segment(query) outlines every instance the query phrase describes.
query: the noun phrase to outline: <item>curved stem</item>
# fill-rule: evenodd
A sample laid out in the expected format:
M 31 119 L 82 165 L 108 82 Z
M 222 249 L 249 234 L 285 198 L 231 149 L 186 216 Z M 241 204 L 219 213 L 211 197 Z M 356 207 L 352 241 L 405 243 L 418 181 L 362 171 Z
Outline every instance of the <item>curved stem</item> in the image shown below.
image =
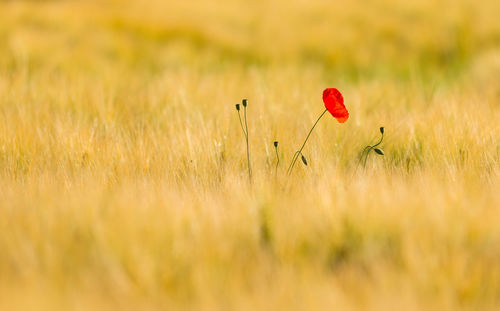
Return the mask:
M 302 151 L 310 136 L 312 132 L 321 118 L 322 118 L 327 111 L 327 109 L 325 109 L 321 115 L 318 118 L 309 132 L 305 140 L 300 149 L 296 152 L 291 164 L 290 165 L 287 172 L 290 174 L 298 158 L 298 155 L 302 154 Z
M 378 146 L 379 145 L 380 145 L 383 140 L 384 135 L 382 132 L 380 140 L 374 145 L 373 146 L 369 146 L 365 147 L 365 149 L 362 151 L 365 152 L 363 151 L 367 149 L 366 148 L 369 148 L 366 153 L 365 160 L 363 166 L 364 167 L 366 166 L 367 158 L 371 150 L 376 149 L 374 148 Z
M 364 168 L 366 166 L 367 158 L 370 152 L 374 147 L 375 146 L 369 146 L 369 148 L 366 154 L 365 159 L 363 165 Z
M 294 154 L 294 156 L 292 158 L 292 163 L 295 163 L 298 158 L 299 154 L 300 156 L 300 151 L 296 151 Z M 287 174 L 289 174 L 291 170 L 291 167 L 293 166 L 289 166 L 289 168 L 287 170 Z
M 365 147 L 362 151 L 359 157 L 358 165 L 359 167 L 359 165 L 363 159 L 364 155 L 365 155 L 365 151 L 369 148 L 371 148 L 371 146 L 369 145 Z
M 280 161 L 278 151 L 278 147 L 275 147 L 277 161 L 275 169 L 275 174 L 277 174 L 277 170 L 279 166 Z
M 247 134 L 243 126 L 242 120 L 241 117 L 239 109 L 237 112 L 238 112 L 238 115 L 240 123 L 241 128 L 244 134 L 245 138 L 247 138 Z
M 246 133 L 246 138 L 247 154 L 248 168 L 249 178 L 251 181 L 252 177 L 252 173 L 250 160 L 249 145 L 248 130 L 247 119 L 246 106 L 244 106 L 244 117 Z
M 378 143 L 372 146 L 372 147 L 376 147 L 377 146 L 382 142 L 384 135 L 382 132 L 381 137 Z

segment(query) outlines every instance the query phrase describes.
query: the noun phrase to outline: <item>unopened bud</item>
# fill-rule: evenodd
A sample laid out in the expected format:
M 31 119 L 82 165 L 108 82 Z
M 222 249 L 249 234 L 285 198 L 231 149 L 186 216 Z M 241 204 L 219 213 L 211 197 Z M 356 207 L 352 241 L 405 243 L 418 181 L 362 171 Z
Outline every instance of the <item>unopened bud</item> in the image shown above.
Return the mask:
M 239 111 L 240 109 L 240 104 L 236 104 L 236 110 Z
M 381 134 L 384 134 L 384 127 L 380 127 L 380 130 Z
M 301 155 L 302 162 L 303 162 L 307 167 L 308 163 L 304 155 Z
M 384 154 L 384 153 L 381 149 L 377 148 L 374 148 L 374 151 L 378 154 L 383 156 Z
M 278 141 L 274 141 L 274 147 L 276 147 L 277 149 L 278 145 Z
M 242 104 L 245 108 L 247 105 L 248 100 L 247 99 L 243 99 L 242 102 Z

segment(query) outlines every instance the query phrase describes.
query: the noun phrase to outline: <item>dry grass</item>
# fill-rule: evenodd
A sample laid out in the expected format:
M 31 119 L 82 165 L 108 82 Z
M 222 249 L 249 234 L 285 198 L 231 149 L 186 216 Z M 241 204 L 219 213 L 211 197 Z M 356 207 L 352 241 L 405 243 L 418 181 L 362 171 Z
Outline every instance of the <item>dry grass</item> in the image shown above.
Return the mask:
M 495 310 L 500 309 L 500 84 L 500 30 L 498 1 L 436 1 L 286 1 L 176 1 L 127 1 L 0 1 L 0 310 L 182 309 L 213 310 Z M 311 165 L 304 167 L 300 162 L 289 179 L 284 175 L 288 162 L 317 116 L 322 112 L 321 91 L 326 87 L 340 88 L 352 118 L 342 125 L 329 116 L 321 120 L 304 151 Z M 247 181 L 245 145 L 234 107 L 243 98 L 249 98 L 249 128 L 254 179 L 251 186 Z M 385 126 L 384 158 L 372 154 L 365 170 L 357 164 L 362 147 L 378 139 L 378 126 Z M 275 176 L 273 140 L 279 140 L 282 165 Z

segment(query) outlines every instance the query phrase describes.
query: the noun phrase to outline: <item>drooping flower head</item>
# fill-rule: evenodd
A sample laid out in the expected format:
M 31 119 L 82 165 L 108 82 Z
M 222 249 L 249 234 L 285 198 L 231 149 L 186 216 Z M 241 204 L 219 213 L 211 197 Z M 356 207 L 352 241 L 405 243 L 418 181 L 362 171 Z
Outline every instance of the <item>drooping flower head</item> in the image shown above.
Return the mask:
M 336 118 L 338 122 L 343 123 L 349 118 L 349 114 L 345 106 L 342 94 L 335 88 L 326 88 L 323 93 L 323 100 L 326 108 L 332 115 L 332 116 Z

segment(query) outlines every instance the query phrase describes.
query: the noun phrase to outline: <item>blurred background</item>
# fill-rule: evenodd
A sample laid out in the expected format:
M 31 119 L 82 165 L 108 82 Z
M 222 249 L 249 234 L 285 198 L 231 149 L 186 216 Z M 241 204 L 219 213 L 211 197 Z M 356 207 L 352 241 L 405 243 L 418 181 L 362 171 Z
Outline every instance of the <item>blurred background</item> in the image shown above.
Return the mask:
M 442 0 L 406 1 L 371 0 L 365 1 L 329 1 L 325 0 L 261 1 L 224 0 L 215 2 L 202 0 L 186 1 L 41 1 L 1 1 L 0 45 L 1 67 L 11 69 L 24 64 L 33 70 L 41 67 L 57 71 L 76 70 L 88 73 L 106 70 L 117 70 L 121 67 L 141 73 L 153 74 L 173 68 L 198 66 L 203 69 L 228 70 L 234 65 L 247 66 L 296 65 L 319 66 L 331 73 L 340 73 L 350 79 L 389 75 L 403 79 L 420 74 L 456 76 L 475 61 L 498 57 L 500 26 L 497 16 L 500 6 L 497 1 Z
M 437 310 L 500 310 L 500 301 L 500 82 L 500 0 L 93 0 L 0 0 L 0 310 Z M 351 117 L 342 125 L 326 114 L 304 150 L 310 165 L 298 164 L 288 180 L 283 172 L 292 155 L 323 108 L 321 93 L 326 86 L 340 88 Z M 249 128 L 254 181 L 248 184 L 244 141 L 234 106 L 248 97 Z M 379 126 L 385 126 L 384 157 L 372 154 L 363 168 L 358 159 L 362 148 L 379 140 Z M 274 140 L 278 140 L 281 165 L 275 170 Z

